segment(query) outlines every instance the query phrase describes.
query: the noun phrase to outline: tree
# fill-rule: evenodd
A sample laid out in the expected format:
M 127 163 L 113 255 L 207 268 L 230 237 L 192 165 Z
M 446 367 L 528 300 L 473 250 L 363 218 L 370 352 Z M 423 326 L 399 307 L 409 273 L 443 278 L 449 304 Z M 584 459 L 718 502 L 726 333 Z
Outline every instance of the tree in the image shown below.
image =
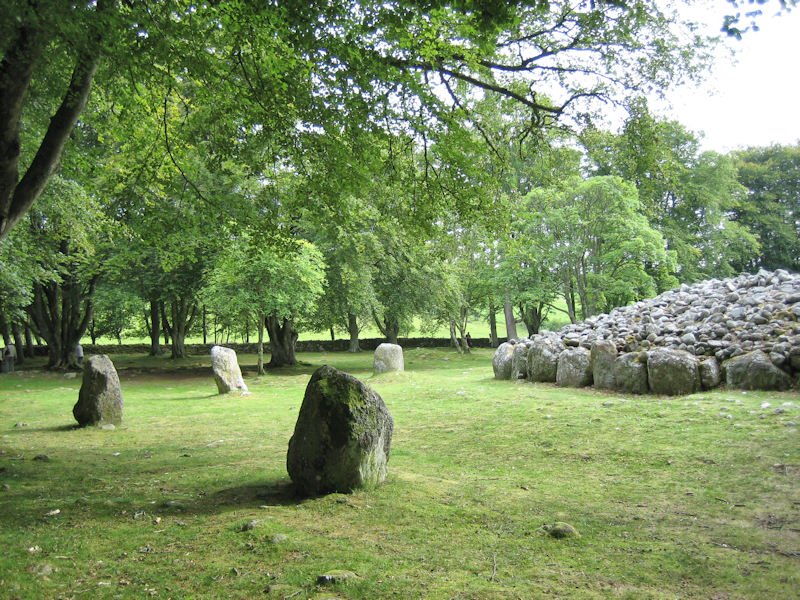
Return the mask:
M 97 337 L 108 336 L 116 338 L 118 344 L 122 345 L 122 333 L 130 327 L 141 309 L 141 300 L 129 288 L 116 284 L 111 285 L 101 280 L 94 294 L 94 305 L 93 316 L 89 325 L 89 333 L 94 344 Z
M 277 367 L 296 364 L 295 347 L 298 335 L 295 327 L 299 319 L 312 315 L 315 302 L 322 292 L 325 272 L 322 256 L 314 246 L 305 240 L 294 240 L 282 251 L 260 245 L 252 236 L 244 234 L 236 239 L 231 239 L 216 263 L 211 274 L 209 286 L 204 293 L 207 303 L 221 313 L 245 313 L 253 317 L 258 324 L 258 373 L 263 374 L 263 332 L 265 325 L 269 336 L 271 352 L 270 366 Z
M 75 348 L 92 318 L 94 289 L 101 274 L 97 255 L 108 235 L 108 223 L 96 200 L 88 195 L 76 182 L 55 177 L 41 203 L 29 213 L 27 221 L 31 242 L 29 248 L 36 260 L 32 300 L 26 309 L 38 334 L 46 341 L 48 349 L 48 368 L 78 368 Z
M 13 1 L 1 25 L 0 114 L 0 238 L 25 214 L 51 177 L 66 142 L 86 104 L 90 85 L 123 106 L 150 100 L 149 94 L 175 94 L 189 79 L 198 83 L 185 104 L 213 110 L 217 118 L 206 134 L 211 145 L 235 155 L 249 138 L 258 138 L 272 159 L 303 153 L 303 132 L 318 129 L 330 132 L 355 130 L 416 131 L 421 139 L 470 121 L 472 101 L 482 94 L 511 98 L 525 107 L 531 115 L 529 131 L 553 126 L 562 115 L 577 123 L 595 100 L 613 99 L 648 86 L 663 88 L 694 72 L 704 53 L 703 44 L 677 14 L 666 14 L 657 0 L 610 2 L 520 0 L 516 2 L 417 0 L 366 2 L 316 0 L 284 6 L 267 3 L 118 2 L 107 0 L 83 4 Z M 20 122 L 37 120 L 31 136 L 22 135 Z
M 744 198 L 744 188 L 736 181 L 736 170 L 730 158 L 711 152 L 700 153 L 697 137 L 677 122 L 657 119 L 648 112 L 646 104 L 637 102 L 620 135 L 588 129 L 582 138 L 597 175 L 615 175 L 632 182 L 636 185 L 644 216 L 664 237 L 677 262 L 675 275 L 682 281 L 691 282 L 713 277 L 729 277 L 741 263 L 757 252 L 758 242 L 749 231 L 731 218 Z M 672 274 L 652 272 L 660 291 L 674 286 L 675 279 Z
M 540 301 L 545 300 L 558 283 L 572 319 L 577 316 L 576 295 L 580 306 L 580 317 L 584 319 L 632 301 L 653 295 L 656 290 L 655 281 L 648 272 L 647 265 L 659 266 L 670 261 L 662 236 L 643 217 L 635 186 L 615 176 L 603 176 L 582 180 L 572 180 L 565 191 L 555 189 L 535 189 L 526 200 L 529 209 L 527 231 L 523 238 L 534 247 L 533 255 L 541 258 L 533 265 L 541 283 L 537 285 Z
M 760 243 L 760 253 L 743 256 L 737 265 L 741 269 L 750 270 L 760 268 L 772 270 L 781 268 L 796 272 L 800 271 L 800 144 L 793 146 L 773 146 L 765 148 L 752 148 L 732 153 L 738 172 L 738 180 L 747 189 L 747 196 L 733 209 L 733 220 L 756 235 Z

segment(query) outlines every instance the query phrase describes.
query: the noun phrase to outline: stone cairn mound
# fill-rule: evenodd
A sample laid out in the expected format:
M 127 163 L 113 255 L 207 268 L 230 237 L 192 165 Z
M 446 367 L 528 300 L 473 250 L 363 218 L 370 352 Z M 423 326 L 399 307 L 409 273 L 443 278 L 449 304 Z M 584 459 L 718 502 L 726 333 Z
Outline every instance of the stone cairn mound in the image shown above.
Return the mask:
M 762 270 L 757 273 L 681 286 L 656 297 L 569 325 L 556 332 L 547 332 L 501 344 L 493 358 L 495 378 L 555 382 L 559 385 L 580 387 L 587 385 L 629 393 L 686 394 L 724 384 L 741 389 L 783 390 L 792 386 L 800 374 L 800 275 L 780 270 L 769 272 Z

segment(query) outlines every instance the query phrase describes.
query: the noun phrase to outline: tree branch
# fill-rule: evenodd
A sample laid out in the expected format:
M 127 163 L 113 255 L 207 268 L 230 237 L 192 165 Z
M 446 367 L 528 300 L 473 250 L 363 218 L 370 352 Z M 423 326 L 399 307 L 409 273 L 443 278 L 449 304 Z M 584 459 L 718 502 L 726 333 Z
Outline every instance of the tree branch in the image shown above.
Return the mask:
M 0 239 L 4 238 L 10 230 L 27 212 L 42 192 L 58 165 L 65 144 L 88 100 L 91 84 L 100 59 L 100 42 L 107 28 L 101 17 L 107 14 L 115 4 L 114 0 L 97 0 L 96 17 L 93 21 L 87 41 L 78 51 L 75 65 L 70 82 L 60 106 L 51 119 L 47 131 L 31 164 L 22 178 L 16 185 L 6 210 L 0 210 Z M 35 63 L 30 64 L 31 70 Z M 17 146 L 19 142 L 17 134 Z

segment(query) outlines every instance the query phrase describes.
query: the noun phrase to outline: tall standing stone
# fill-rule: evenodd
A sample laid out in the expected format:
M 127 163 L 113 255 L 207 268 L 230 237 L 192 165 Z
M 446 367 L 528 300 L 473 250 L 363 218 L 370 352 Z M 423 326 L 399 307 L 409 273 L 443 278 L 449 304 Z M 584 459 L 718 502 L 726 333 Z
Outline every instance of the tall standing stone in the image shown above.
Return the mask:
M 393 371 L 404 371 L 404 360 L 402 347 L 396 344 L 382 343 L 376 349 L 374 353 L 374 362 L 373 360 L 374 373 L 378 374 Z
M 112 424 L 116 426 L 121 424 L 123 413 L 123 402 L 118 375 L 112 362 L 107 355 L 92 355 L 84 363 L 82 384 L 79 393 L 79 398 L 73 409 L 73 414 L 80 426 Z
M 386 478 L 393 426 L 393 420 L 381 397 L 374 391 L 356 378 L 326 365 L 317 370 L 309 381 L 293 434 L 289 442 L 287 457 L 287 472 L 302 494 L 317 495 L 332 492 L 348 493 L 355 489 L 380 484 Z
M 219 393 L 222 394 L 234 391 L 238 391 L 243 394 L 248 393 L 248 388 L 244 382 L 235 351 L 231 349 L 216 345 L 211 348 L 212 368 Z

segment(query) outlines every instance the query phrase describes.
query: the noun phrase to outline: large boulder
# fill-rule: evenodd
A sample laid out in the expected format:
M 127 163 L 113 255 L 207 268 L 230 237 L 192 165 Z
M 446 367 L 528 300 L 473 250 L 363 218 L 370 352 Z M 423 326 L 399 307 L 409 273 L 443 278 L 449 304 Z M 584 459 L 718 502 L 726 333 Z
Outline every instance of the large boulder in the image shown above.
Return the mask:
M 373 365 L 374 373 L 378 374 L 393 371 L 404 371 L 404 360 L 402 347 L 396 344 L 382 343 L 375 349 Z
M 644 394 L 648 392 L 647 353 L 643 352 L 635 352 L 620 355 L 615 359 L 613 368 L 614 374 L 615 389 L 620 392 L 625 393 Z
M 566 346 L 557 336 L 536 335 L 532 339 L 531 345 L 528 354 L 528 379 L 533 382 L 555 382 L 556 380 L 559 355 L 565 350 Z
M 616 385 L 614 375 L 614 364 L 617 357 L 617 351 L 615 343 L 609 340 L 599 340 L 592 343 L 590 355 L 594 388 L 611 390 L 616 389 Z
M 380 484 L 386 477 L 393 426 L 393 420 L 381 397 L 373 390 L 354 377 L 326 365 L 317 370 L 309 381 L 293 434 L 289 442 L 287 457 L 287 471 L 300 492 L 307 495 L 318 495 L 333 492 L 348 493 L 356 489 Z
M 787 374 L 773 364 L 769 357 L 763 352 L 759 350 L 738 356 L 727 361 L 724 365 L 726 373 L 726 382 L 728 386 L 742 389 L 761 390 L 785 390 L 791 387 L 791 379 Z
M 79 393 L 79 398 L 73 409 L 73 414 L 80 426 L 94 425 L 112 425 L 117 426 L 121 424 L 123 413 L 123 402 L 118 374 L 112 362 L 107 355 L 92 355 L 84 362 L 82 383 Z
M 513 380 L 520 379 L 525 379 L 527 376 L 527 358 L 530 346 L 529 347 L 529 342 L 519 342 L 514 345 L 512 357 L 512 365 L 510 378 Z
M 719 364 L 715 358 L 710 357 L 700 361 L 699 366 L 699 372 L 701 385 L 704 390 L 710 390 L 720 385 L 721 379 L 721 373 Z
M 512 374 L 513 361 L 513 357 L 515 345 L 508 342 L 504 342 L 498 346 L 493 356 L 492 363 L 495 379 L 510 379 Z
M 671 395 L 682 395 L 694 393 L 701 388 L 698 363 L 693 355 L 685 351 L 663 348 L 659 348 L 649 352 L 647 364 L 648 372 L 648 380 L 651 391 L 656 394 Z
M 556 385 L 566 387 L 584 387 L 592 384 L 592 372 L 589 349 L 581 347 L 570 347 L 561 352 L 558 358 L 557 364 Z
M 231 349 L 216 345 L 211 348 L 212 368 L 219 393 L 222 394 L 237 390 L 241 393 L 248 393 L 248 388 L 244 382 L 238 362 L 236 352 Z

